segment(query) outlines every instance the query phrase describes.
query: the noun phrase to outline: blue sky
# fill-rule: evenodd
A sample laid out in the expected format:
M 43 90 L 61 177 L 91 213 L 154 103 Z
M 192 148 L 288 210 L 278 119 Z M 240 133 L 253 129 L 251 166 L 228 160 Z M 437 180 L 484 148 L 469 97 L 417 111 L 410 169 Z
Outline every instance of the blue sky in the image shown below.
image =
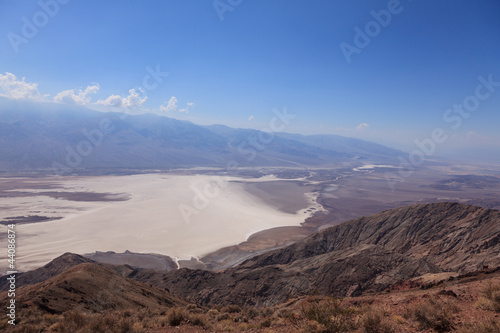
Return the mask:
M 478 77 L 500 83 L 500 1 L 402 1 L 264 0 L 223 0 L 107 1 L 27 0 L 23 1 L 0 1 L 0 95 L 11 99 L 82 104 L 93 109 L 136 113 L 151 112 L 200 124 L 220 123 L 236 127 L 265 128 L 273 115 L 272 108 L 285 108 L 296 117 L 285 131 L 307 134 L 338 134 L 367 139 L 411 151 L 415 139 L 422 140 L 430 137 L 434 128 L 443 128 L 450 137 L 442 147 L 449 149 L 498 146 L 500 141 L 500 85 L 493 90 L 456 128 L 442 118 L 449 108 L 474 94 L 481 82 Z M 348 44 L 355 47 L 356 26 L 371 39 L 367 45 L 358 44 L 357 53 L 352 53 L 348 62 L 340 46 Z M 161 71 L 156 82 L 148 72 Z M 372 11 L 381 15 L 382 24 L 377 22 Z M 32 23 L 38 31 L 25 28 Z M 390 21 L 383 13 L 391 13 Z

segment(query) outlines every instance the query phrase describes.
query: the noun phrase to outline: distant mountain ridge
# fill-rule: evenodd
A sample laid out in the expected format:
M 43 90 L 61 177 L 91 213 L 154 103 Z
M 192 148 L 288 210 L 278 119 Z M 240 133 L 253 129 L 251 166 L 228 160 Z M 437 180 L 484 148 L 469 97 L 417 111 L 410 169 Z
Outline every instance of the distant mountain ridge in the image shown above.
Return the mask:
M 152 114 L 130 115 L 113 112 L 104 113 L 83 108 L 49 104 L 42 108 L 34 105 L 30 108 L 1 106 L 0 111 L 0 171 L 49 170 L 63 174 L 76 172 L 81 169 L 162 169 L 186 167 L 225 167 L 230 160 L 238 166 L 285 166 L 292 167 L 314 165 L 334 166 L 346 161 L 358 161 L 390 163 L 403 153 L 397 150 L 362 140 L 331 135 L 309 136 L 281 133 L 267 133 L 250 129 L 234 129 L 221 125 L 199 126 L 189 122 Z

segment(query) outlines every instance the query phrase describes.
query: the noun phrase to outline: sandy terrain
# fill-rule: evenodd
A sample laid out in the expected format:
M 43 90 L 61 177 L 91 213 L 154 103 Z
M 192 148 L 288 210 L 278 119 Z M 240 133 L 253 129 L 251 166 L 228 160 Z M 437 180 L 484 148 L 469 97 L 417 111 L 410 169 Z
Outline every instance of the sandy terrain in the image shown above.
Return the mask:
M 297 226 L 312 213 L 306 209 L 313 196 L 301 201 L 296 198 L 286 205 L 288 213 L 278 209 L 263 198 L 256 197 L 246 191 L 244 182 L 282 182 L 275 178 L 256 179 L 232 178 L 225 179 L 204 175 L 185 176 L 156 174 L 144 175 L 87 177 L 68 178 L 62 183 L 50 183 L 51 190 L 49 196 L 45 188 L 29 190 L 31 184 L 25 184 L 25 192 L 40 192 L 36 195 L 3 197 L 1 218 L 31 214 L 46 216 L 63 216 L 61 220 L 17 225 L 17 270 L 31 270 L 68 251 L 81 254 L 97 251 L 109 251 L 122 252 L 126 250 L 141 253 L 158 253 L 174 257 L 188 259 L 192 256 L 199 256 L 224 247 L 245 241 L 251 234 L 270 228 L 284 226 Z M 110 198 L 118 197 L 122 200 L 98 201 L 90 193 L 106 193 Z M 78 193 L 78 196 L 64 195 L 54 195 L 54 192 Z M 6 258 L 2 256 L 0 260 L 0 269 L 5 269 Z M 71 200 L 84 198 L 83 193 L 89 193 L 89 200 Z

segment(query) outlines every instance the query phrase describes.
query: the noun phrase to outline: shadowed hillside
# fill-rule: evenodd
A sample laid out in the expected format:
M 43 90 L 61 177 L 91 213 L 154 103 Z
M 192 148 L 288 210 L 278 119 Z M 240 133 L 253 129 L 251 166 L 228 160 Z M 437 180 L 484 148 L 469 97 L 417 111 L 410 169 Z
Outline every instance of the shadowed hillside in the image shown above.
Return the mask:
M 462 273 L 481 269 L 484 265 L 500 266 L 500 212 L 456 203 L 436 203 L 409 206 L 390 210 L 368 217 L 359 218 L 324 230 L 290 246 L 255 257 L 234 268 L 219 272 L 183 269 L 167 273 L 153 273 L 145 270 L 134 272 L 135 279 L 163 287 L 189 300 L 205 304 L 227 303 L 268 305 L 283 302 L 290 297 L 295 297 L 315 292 L 333 296 L 356 296 L 368 292 L 381 291 L 398 282 L 426 274 L 449 271 Z
M 83 263 L 70 268 L 59 274 L 44 281 L 18 290 L 16 297 L 16 302 L 29 304 L 50 313 L 61 313 L 70 309 L 77 308 L 82 311 L 98 312 L 108 310 L 120 310 L 140 308 L 156 308 L 162 306 L 178 306 L 185 305 L 185 302 L 165 291 L 124 277 L 113 271 L 100 265 L 89 263 Z

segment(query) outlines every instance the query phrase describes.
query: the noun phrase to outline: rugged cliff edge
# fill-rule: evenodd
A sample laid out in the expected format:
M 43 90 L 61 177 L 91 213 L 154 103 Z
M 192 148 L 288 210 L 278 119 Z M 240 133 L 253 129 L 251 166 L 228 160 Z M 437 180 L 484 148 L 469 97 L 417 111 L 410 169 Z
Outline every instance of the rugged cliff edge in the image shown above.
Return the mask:
M 337 296 L 356 296 L 371 291 L 381 291 L 396 283 L 429 273 L 437 273 L 446 271 L 464 273 L 480 269 L 487 265 L 500 266 L 500 212 L 456 203 L 435 203 L 408 206 L 389 210 L 367 217 L 358 218 L 324 230 L 285 248 L 263 254 L 248 260 L 236 267 L 220 272 L 186 269 L 160 274 L 144 270 L 133 272 L 134 278 L 140 281 L 163 287 L 189 300 L 205 304 L 227 303 L 267 305 L 283 302 L 289 298 L 314 293 Z
M 220 271 L 194 270 L 185 268 L 168 272 L 161 272 L 145 269 L 138 269 L 125 265 L 118 266 L 104 265 L 122 276 L 164 289 L 189 301 L 204 304 L 272 305 L 284 302 L 290 298 L 312 294 L 335 296 L 359 296 L 368 292 L 377 292 L 389 289 L 396 284 L 424 275 L 446 272 L 466 273 L 480 270 L 486 266 L 500 266 L 500 211 L 455 203 L 435 203 L 407 206 L 389 210 L 367 217 L 358 218 L 324 230 L 287 247 L 254 257 L 233 268 Z M 18 275 L 18 286 L 41 282 L 58 275 L 76 265 L 89 265 L 90 260 L 74 254 L 65 254 L 42 268 Z

